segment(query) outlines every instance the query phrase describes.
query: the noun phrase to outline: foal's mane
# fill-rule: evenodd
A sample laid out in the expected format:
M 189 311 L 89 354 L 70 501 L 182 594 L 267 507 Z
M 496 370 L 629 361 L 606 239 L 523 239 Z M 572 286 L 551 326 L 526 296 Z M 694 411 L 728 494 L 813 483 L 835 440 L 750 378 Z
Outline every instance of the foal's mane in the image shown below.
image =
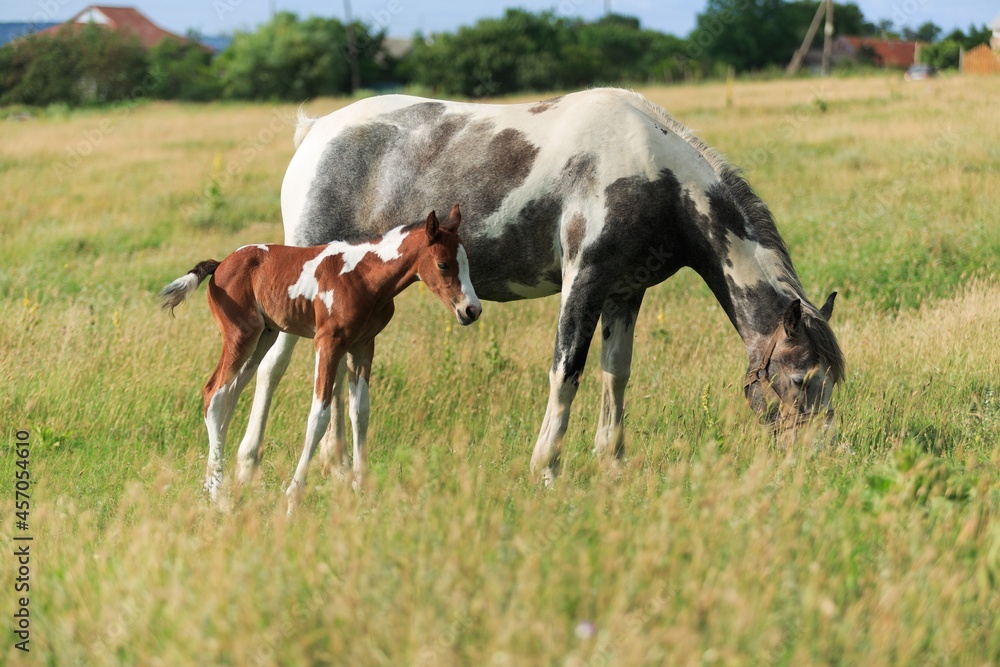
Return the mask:
M 682 138 L 705 159 L 718 176 L 718 185 L 729 197 L 734 206 L 740 211 L 747 225 L 761 244 L 773 250 L 778 257 L 781 280 L 787 283 L 801 301 L 804 307 L 802 322 L 806 336 L 817 353 L 829 368 L 834 382 L 840 382 L 845 376 L 845 362 L 842 351 L 828 322 L 805 297 L 786 245 L 778 232 L 774 218 L 767 206 L 744 177 L 740 169 L 728 163 L 720 153 L 706 144 L 687 127 L 672 117 L 669 113 L 640 94 L 629 91 L 634 98 L 656 117 L 660 124 Z

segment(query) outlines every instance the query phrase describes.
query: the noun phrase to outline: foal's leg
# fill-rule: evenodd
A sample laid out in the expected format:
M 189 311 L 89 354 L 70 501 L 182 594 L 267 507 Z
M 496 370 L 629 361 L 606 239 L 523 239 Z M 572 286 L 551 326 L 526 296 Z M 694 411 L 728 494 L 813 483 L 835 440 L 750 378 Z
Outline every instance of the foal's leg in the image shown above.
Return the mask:
M 288 503 L 288 514 L 291 515 L 300 500 L 305 483 L 310 461 L 330 421 L 334 380 L 345 351 L 340 343 L 318 330 L 315 338 L 316 358 L 316 365 L 313 401 L 308 420 L 304 448 L 291 483 L 286 492 Z
M 349 407 L 353 433 L 353 456 L 354 486 L 359 489 L 368 468 L 367 434 L 370 410 L 369 393 L 370 376 L 375 344 L 374 337 L 366 343 L 359 345 L 352 349 L 348 359 Z
M 224 344 L 222 354 L 215 370 L 203 390 L 205 409 L 205 422 L 209 439 L 209 452 L 205 488 L 213 502 L 217 502 L 222 479 L 222 459 L 226 436 L 232 415 L 239 396 L 252 375 L 256 364 L 251 368 L 252 360 L 264 327 L 258 316 L 249 322 L 220 324 L 223 329 Z
M 349 391 L 349 408 L 352 424 L 354 448 L 353 459 L 354 478 L 353 485 L 358 490 L 368 469 L 367 431 L 370 411 L 369 390 L 371 371 L 375 348 L 375 338 L 388 324 L 394 314 L 394 303 L 390 302 L 371 316 L 362 342 L 352 347 L 347 356 Z
M 593 335 L 608 288 L 604 272 L 594 267 L 585 267 L 578 270 L 572 269 L 565 271 L 559 321 L 553 363 L 549 373 L 550 393 L 545 415 L 531 460 L 532 472 L 541 475 L 546 484 L 550 485 L 559 471 L 562 440 L 569 420 L 571 405 L 577 391 Z
M 601 350 L 602 392 L 599 422 L 595 438 L 595 453 L 600 460 L 612 456 L 616 459 L 622 459 L 624 439 L 622 425 L 625 391 L 629 379 L 636 319 L 644 292 L 640 291 L 626 296 L 611 296 L 605 302 L 601 315 L 602 345 Z
M 240 445 L 238 455 L 238 471 L 240 483 L 247 483 L 252 479 L 260 458 L 259 450 L 263 440 L 270 404 L 275 390 L 290 361 L 298 337 L 285 333 L 279 333 L 261 360 L 253 404 L 246 433 Z
M 334 474 L 339 477 L 346 477 L 346 472 L 349 466 L 346 444 L 344 401 L 344 389 L 347 372 L 347 366 L 346 361 L 342 361 L 338 367 L 333 390 L 331 406 L 331 421 L 320 443 L 318 456 L 321 474 L 326 475 Z
M 273 328 L 265 328 L 261 334 L 250 358 L 239 371 L 237 378 L 238 389 L 237 394 L 241 393 L 275 342 L 280 332 Z M 244 454 L 243 447 L 245 443 L 241 443 L 240 449 L 237 456 L 237 484 L 244 485 L 251 481 L 256 467 L 259 462 L 259 450 L 248 455 Z

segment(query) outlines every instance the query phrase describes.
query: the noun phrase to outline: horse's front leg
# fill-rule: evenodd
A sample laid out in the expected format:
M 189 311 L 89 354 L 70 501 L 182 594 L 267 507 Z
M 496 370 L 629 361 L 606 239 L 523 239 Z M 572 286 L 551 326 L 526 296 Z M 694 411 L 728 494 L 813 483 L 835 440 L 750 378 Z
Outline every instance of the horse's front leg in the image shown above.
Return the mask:
M 391 302 L 374 313 L 370 321 L 363 342 L 352 347 L 347 357 L 349 396 L 349 412 L 352 423 L 354 447 L 353 463 L 354 467 L 354 478 L 353 485 L 356 490 L 360 489 L 368 469 L 368 458 L 367 435 L 370 410 L 369 391 L 371 371 L 375 349 L 375 337 L 382 331 L 392 318 L 395 305 Z
M 606 459 L 613 456 L 615 461 L 621 459 L 624 452 L 624 438 L 622 425 L 625 390 L 629 380 L 636 319 L 645 292 L 641 290 L 630 294 L 609 296 L 603 307 L 601 318 L 602 344 L 601 349 L 602 391 L 599 421 L 595 438 L 595 453 L 599 459 Z
M 305 484 L 310 461 L 330 421 L 334 383 L 339 365 L 346 351 L 345 347 L 339 340 L 318 329 L 315 337 L 316 363 L 314 394 L 307 424 L 304 448 L 291 482 L 286 492 L 288 503 L 288 514 L 291 515 L 300 501 Z
M 339 478 L 346 478 L 349 467 L 345 427 L 344 392 L 347 366 L 346 359 L 339 364 L 334 384 L 331 407 L 331 421 L 320 443 L 318 456 L 321 473 L 325 476 L 333 475 Z
M 585 267 L 578 270 L 574 268 L 565 270 L 559 321 L 552 367 L 549 374 L 550 392 L 545 415 L 531 460 L 531 469 L 534 474 L 540 474 L 546 485 L 551 485 L 559 472 L 562 441 L 568 424 L 572 402 L 575 397 L 585 365 L 591 340 L 608 290 L 606 279 L 596 267 Z

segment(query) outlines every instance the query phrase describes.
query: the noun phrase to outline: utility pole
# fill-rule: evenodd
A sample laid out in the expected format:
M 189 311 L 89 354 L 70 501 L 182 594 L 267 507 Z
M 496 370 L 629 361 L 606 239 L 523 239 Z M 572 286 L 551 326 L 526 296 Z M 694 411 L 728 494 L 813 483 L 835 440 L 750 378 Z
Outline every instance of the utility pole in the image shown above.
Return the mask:
M 821 0 L 819 7 L 808 29 L 801 46 L 795 53 L 786 70 L 786 75 L 793 75 L 798 71 L 805 56 L 808 52 L 824 14 L 826 15 L 826 24 L 824 31 L 823 72 L 825 77 L 829 72 L 829 62 L 832 49 L 833 19 L 833 11 L 832 0 Z
M 276 0 L 270 0 L 270 17 L 273 19 L 276 14 Z
M 348 54 L 350 62 L 351 76 L 351 92 L 353 93 L 360 89 L 360 72 L 356 41 L 355 38 L 353 20 L 351 10 L 350 0 L 344 0 L 344 6 L 346 25 L 346 31 Z
M 826 0 L 826 21 L 824 29 L 824 44 L 822 60 L 822 76 L 827 77 L 830 75 L 830 69 L 832 49 L 832 38 L 834 29 L 833 20 L 833 0 Z

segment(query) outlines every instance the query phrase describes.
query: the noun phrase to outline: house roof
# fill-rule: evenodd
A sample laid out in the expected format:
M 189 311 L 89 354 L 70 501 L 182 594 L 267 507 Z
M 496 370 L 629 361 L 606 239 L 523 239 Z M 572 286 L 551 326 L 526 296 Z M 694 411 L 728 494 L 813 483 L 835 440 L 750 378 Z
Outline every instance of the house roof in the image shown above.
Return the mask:
M 90 5 L 70 19 L 67 23 L 48 28 L 40 33 L 47 34 L 53 34 L 69 25 L 84 25 L 89 24 L 104 25 L 111 29 L 134 35 L 145 48 L 150 48 L 165 38 L 169 37 L 187 42 L 185 38 L 158 27 L 144 15 L 133 7 Z
M 887 67 L 908 67 L 914 63 L 919 42 L 895 40 L 883 40 L 864 37 L 844 36 L 840 38 L 849 43 L 855 52 L 859 51 L 862 47 L 870 48 L 874 53 L 878 64 Z

